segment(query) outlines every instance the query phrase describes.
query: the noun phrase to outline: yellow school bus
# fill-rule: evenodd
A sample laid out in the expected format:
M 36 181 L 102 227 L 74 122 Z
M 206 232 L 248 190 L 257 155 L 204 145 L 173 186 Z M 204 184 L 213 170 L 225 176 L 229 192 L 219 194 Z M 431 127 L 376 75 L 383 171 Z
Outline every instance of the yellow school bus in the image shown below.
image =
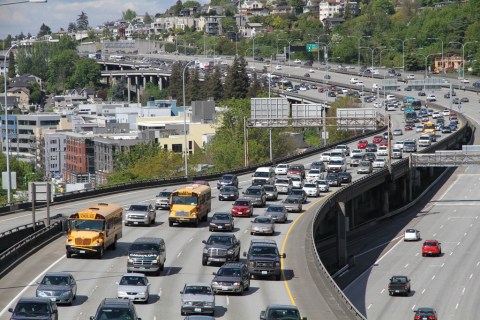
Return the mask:
M 208 185 L 195 184 L 173 191 L 170 197 L 170 203 L 169 226 L 172 226 L 176 223 L 188 223 L 198 227 L 200 220 L 207 221 L 208 214 L 211 210 L 211 189 Z
M 94 255 L 101 260 L 104 252 L 107 248 L 115 249 L 117 241 L 122 237 L 122 226 L 123 208 L 115 204 L 99 203 L 98 204 L 88 208 L 83 209 L 69 216 L 67 228 L 66 253 L 66 257 L 69 258 L 74 254 L 81 255 Z
M 422 133 L 425 134 L 430 134 L 434 135 L 436 134 L 435 123 L 428 121 L 423 124 L 423 128 Z

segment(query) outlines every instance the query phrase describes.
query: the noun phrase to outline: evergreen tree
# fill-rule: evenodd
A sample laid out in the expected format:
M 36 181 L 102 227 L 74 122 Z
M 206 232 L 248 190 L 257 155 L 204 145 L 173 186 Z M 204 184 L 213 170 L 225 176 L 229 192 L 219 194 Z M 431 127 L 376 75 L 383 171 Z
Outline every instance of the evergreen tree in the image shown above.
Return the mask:
M 126 86 L 126 82 L 125 78 L 122 78 L 118 83 L 111 88 L 111 97 L 112 101 L 125 101 L 126 99 L 126 92 L 127 88 Z
M 67 28 L 67 31 L 70 33 L 75 32 L 77 30 L 77 26 L 74 22 L 70 22 Z
M 213 70 L 209 70 L 208 75 L 207 73 L 204 81 L 205 83 L 205 98 L 207 99 L 212 98 L 216 101 L 222 100 L 223 96 L 223 85 L 221 79 L 221 70 L 219 66 L 217 65 Z
M 50 27 L 49 27 L 43 23 L 38 34 L 37 33 L 37 37 L 39 37 L 39 38 L 44 36 L 47 35 L 51 34 L 51 30 Z
M 225 80 L 224 91 L 224 96 L 226 99 L 235 98 L 243 98 L 247 97 L 248 92 L 249 88 L 249 79 L 247 73 L 246 65 L 247 65 L 245 58 L 242 56 L 238 58 L 236 56 L 231 66 L 228 70 L 227 76 Z
M 77 19 L 76 23 L 77 27 L 77 30 L 83 31 L 88 29 L 89 25 L 88 17 L 86 13 L 82 11 L 78 18 Z
M 178 100 L 182 98 L 183 72 L 183 67 L 182 63 L 178 61 L 173 64 L 172 67 L 168 88 L 169 95 L 174 99 Z
M 203 85 L 200 81 L 200 77 L 198 69 L 195 68 L 193 72 L 186 71 L 190 74 L 187 87 L 188 89 L 188 93 L 186 99 L 186 101 L 187 105 L 191 105 L 192 100 L 193 101 L 197 101 L 202 100 L 202 92 L 204 92 L 204 90 L 202 90 Z
M 146 12 L 143 18 L 143 21 L 145 25 L 151 24 L 153 21 L 152 17 Z
M 253 75 L 253 80 L 248 92 L 248 96 L 251 98 L 257 97 L 257 96 L 261 91 L 262 90 L 260 81 L 259 81 L 257 76 L 257 72 L 255 71 Z
M 10 78 L 10 79 L 15 77 L 16 70 L 15 69 L 15 58 L 12 50 L 10 50 L 9 57 L 8 74 L 8 78 Z

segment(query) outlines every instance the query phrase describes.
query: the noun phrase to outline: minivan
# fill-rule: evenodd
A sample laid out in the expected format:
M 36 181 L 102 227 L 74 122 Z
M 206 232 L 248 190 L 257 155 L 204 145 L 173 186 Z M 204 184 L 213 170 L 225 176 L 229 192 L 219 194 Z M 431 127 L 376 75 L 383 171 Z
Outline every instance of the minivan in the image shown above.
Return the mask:
M 259 167 L 255 172 L 252 177 L 253 177 L 252 181 L 252 185 L 274 184 L 275 176 L 275 169 L 272 167 Z
M 128 251 L 127 268 L 127 272 L 146 272 L 153 273 L 160 276 L 160 272 L 164 269 L 164 265 L 166 260 L 166 248 L 164 240 L 162 238 L 148 237 L 142 237 L 135 240 L 130 247 Z

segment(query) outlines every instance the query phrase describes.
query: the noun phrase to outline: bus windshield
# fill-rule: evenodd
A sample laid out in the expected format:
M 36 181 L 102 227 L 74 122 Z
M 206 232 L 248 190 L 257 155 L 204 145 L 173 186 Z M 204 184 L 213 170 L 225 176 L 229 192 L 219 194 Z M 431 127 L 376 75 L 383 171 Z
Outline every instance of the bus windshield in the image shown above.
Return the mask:
M 198 201 L 197 197 L 193 196 L 173 196 L 172 199 L 172 205 L 176 205 L 174 204 L 181 205 L 198 205 Z
M 104 220 L 89 220 L 71 219 L 73 220 L 68 220 L 69 229 L 71 230 L 84 231 L 103 231 L 104 229 Z

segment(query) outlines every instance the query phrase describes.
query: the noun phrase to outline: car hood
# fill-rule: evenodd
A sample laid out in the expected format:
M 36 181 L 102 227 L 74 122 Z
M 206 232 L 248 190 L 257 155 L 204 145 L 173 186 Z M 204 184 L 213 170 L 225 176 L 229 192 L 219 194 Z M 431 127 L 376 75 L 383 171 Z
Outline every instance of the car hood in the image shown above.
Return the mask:
M 218 224 L 229 224 L 233 223 L 231 221 L 223 220 L 212 219 L 211 222 L 211 223 Z
M 247 210 L 251 208 L 248 206 L 233 206 L 233 209 L 238 210 Z
M 182 300 L 185 301 L 192 301 L 210 302 L 214 302 L 214 296 L 212 295 L 194 294 L 185 294 L 182 296 Z
M 205 244 L 205 249 L 215 248 L 218 249 L 225 249 L 227 250 L 233 247 L 232 245 L 228 245 L 212 244 L 207 244 L 206 246 Z
M 140 211 L 128 210 L 127 209 L 126 214 L 148 214 L 148 211 Z
M 241 277 L 231 276 L 215 276 L 213 280 L 215 282 L 239 282 L 241 281 Z
M 223 195 L 231 195 L 235 194 L 235 191 L 221 191 L 220 194 Z
M 248 198 L 246 199 L 255 198 L 261 198 L 261 195 L 260 194 L 256 195 L 257 194 L 253 195 L 255 194 L 244 194 L 243 198 Z
M 285 214 L 282 212 L 267 212 L 266 211 L 265 216 L 276 217 L 282 216 Z
M 38 291 L 68 291 L 72 288 L 70 286 L 66 285 L 39 285 L 37 288 Z
M 14 320 L 25 320 L 29 319 L 42 320 L 51 320 L 51 316 L 49 315 L 28 315 L 30 316 L 24 315 L 14 315 L 9 319 Z
M 267 228 L 272 226 L 271 224 L 263 223 L 252 223 L 252 228 Z
M 133 292 L 137 293 L 140 292 L 146 292 L 147 290 L 147 286 L 141 285 L 143 286 L 125 285 L 118 285 L 118 291 Z

